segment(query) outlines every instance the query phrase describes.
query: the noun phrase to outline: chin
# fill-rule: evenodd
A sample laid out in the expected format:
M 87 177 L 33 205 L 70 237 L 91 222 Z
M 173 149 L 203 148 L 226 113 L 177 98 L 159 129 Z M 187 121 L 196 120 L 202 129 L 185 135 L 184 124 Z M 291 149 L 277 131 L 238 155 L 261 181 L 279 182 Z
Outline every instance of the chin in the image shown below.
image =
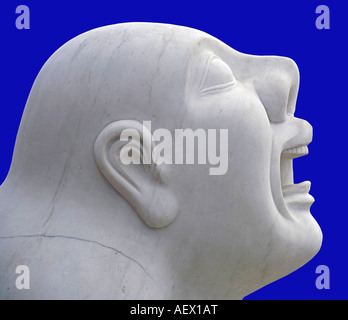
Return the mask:
M 300 268 L 307 263 L 317 254 L 321 247 L 323 238 L 322 232 L 318 224 L 308 210 L 305 212 L 302 211 L 300 216 L 297 216 L 297 219 L 287 219 L 282 217 L 279 222 L 276 232 L 274 232 L 274 242 L 278 243 L 275 247 L 274 257 L 270 254 L 270 261 L 269 263 L 275 266 L 269 274 L 273 279 L 269 279 L 268 283 L 275 281 L 291 273 Z M 276 252 L 278 252 L 278 257 L 276 257 Z

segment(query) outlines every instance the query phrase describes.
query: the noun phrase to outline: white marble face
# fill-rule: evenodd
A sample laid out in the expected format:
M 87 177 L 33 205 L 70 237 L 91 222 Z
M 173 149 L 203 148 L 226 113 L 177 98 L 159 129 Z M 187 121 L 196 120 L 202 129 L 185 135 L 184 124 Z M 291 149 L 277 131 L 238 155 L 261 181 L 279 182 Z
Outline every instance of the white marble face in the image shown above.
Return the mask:
M 160 290 L 156 286 L 136 288 L 128 297 L 159 298 L 239 298 L 294 271 L 310 260 L 320 248 L 322 237 L 320 229 L 309 210 L 314 199 L 309 195 L 310 181 L 294 184 L 292 160 L 307 154 L 312 137 L 312 128 L 309 123 L 294 116 L 299 80 L 298 68 L 291 59 L 273 56 L 254 56 L 240 53 L 213 37 L 198 30 L 165 24 L 129 23 L 96 29 L 71 40 L 52 56 L 38 75 L 29 98 L 18 136 L 11 170 L 6 182 L 0 191 L 0 206 L 5 223 L 0 228 L 2 239 L 21 236 L 57 238 L 57 234 L 67 234 L 66 239 L 89 239 L 107 246 L 118 245 L 127 255 L 138 260 L 164 286 Z M 228 170 L 222 175 L 209 175 L 210 164 L 162 164 L 149 169 L 142 165 L 125 165 L 118 161 L 118 152 L 125 143 L 119 141 L 120 127 L 127 125 L 136 130 L 142 121 L 151 121 L 153 131 L 162 127 L 172 132 L 177 129 L 228 129 Z M 84 272 L 96 282 L 103 281 L 91 264 Z M 46 261 L 39 245 L 34 257 Z M 26 225 L 18 225 L 23 214 L 30 218 Z M 52 240 L 49 252 L 62 251 Z M 64 247 L 66 260 L 75 253 Z M 138 275 L 129 276 L 129 281 L 142 277 L 141 269 Z M 10 243 L 5 249 L 9 258 L 12 250 Z M 118 278 L 116 271 L 110 271 L 110 277 Z M 61 265 L 53 266 L 49 266 L 67 272 Z M 111 295 L 109 288 L 104 295 Z
M 229 129 L 228 158 L 228 172 L 220 176 L 208 176 L 208 168 L 173 166 L 171 175 L 181 179 L 168 179 L 168 185 L 179 193 L 179 201 L 182 212 L 198 211 L 193 221 L 188 217 L 179 217 L 187 220 L 192 233 L 209 248 L 206 253 L 217 248 L 225 248 L 223 255 L 217 258 L 232 266 L 236 258 L 234 250 L 237 245 L 247 263 L 245 269 L 266 263 L 267 267 L 259 270 L 263 277 L 272 279 L 296 269 L 312 258 L 321 246 L 321 230 L 311 215 L 309 210 L 314 200 L 309 193 L 310 181 L 294 184 L 292 159 L 308 154 L 308 145 L 312 139 L 312 128 L 309 123 L 294 116 L 296 102 L 299 85 L 299 72 L 297 66 L 291 59 L 272 56 L 255 56 L 242 54 L 208 36 L 204 37 L 194 49 L 190 59 L 185 90 L 185 116 L 181 126 L 189 128 L 204 128 Z

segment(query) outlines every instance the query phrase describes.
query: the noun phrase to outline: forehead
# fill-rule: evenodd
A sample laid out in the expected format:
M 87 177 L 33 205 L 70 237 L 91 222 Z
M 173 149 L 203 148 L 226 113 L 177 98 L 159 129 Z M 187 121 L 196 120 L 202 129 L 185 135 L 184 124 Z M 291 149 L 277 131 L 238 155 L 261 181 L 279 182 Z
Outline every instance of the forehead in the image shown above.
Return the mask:
M 119 83 L 120 95 L 132 100 L 132 105 L 142 105 L 147 114 L 151 113 L 161 120 L 161 125 L 172 126 L 162 122 L 180 123 L 182 114 L 184 115 L 192 93 L 197 89 L 202 80 L 207 63 L 212 55 L 217 56 L 229 65 L 233 64 L 238 57 L 242 55 L 211 35 L 195 29 L 179 26 L 162 24 L 142 23 L 132 23 L 128 24 L 118 25 L 115 38 L 116 44 L 118 49 L 115 53 L 115 63 L 122 69 L 125 65 L 128 71 L 120 73 L 121 78 Z M 145 96 L 145 106 L 143 100 Z
M 166 24 L 146 23 L 132 23 L 128 24 L 118 25 L 117 44 L 118 52 L 115 53 L 120 59 L 119 63 L 125 65 L 124 57 L 135 74 L 141 68 L 141 74 L 139 80 L 146 81 L 146 78 L 154 79 L 159 77 L 165 83 L 170 82 L 172 89 L 177 88 L 178 84 L 187 86 L 187 82 L 191 82 L 201 77 L 204 67 L 211 56 L 213 55 L 217 56 L 229 64 L 242 55 L 221 41 L 206 33 L 198 30 L 186 27 Z
M 162 69 L 170 72 L 171 70 L 186 73 L 191 69 L 194 73 L 200 65 L 205 63 L 207 58 L 213 53 L 227 60 L 231 59 L 233 55 L 237 56 L 242 54 L 234 50 L 218 39 L 202 31 L 186 27 L 166 24 L 146 23 L 126 23 L 117 25 L 110 27 L 115 27 L 113 36 L 117 49 L 115 54 L 123 64 L 124 57 L 130 65 L 137 66 L 148 67 L 149 73 L 152 68 L 158 74 Z
M 112 61 L 107 68 L 108 72 L 103 77 L 107 88 L 109 83 L 115 83 L 113 91 L 121 105 L 131 105 L 133 110 L 143 110 L 145 115 L 153 114 L 160 119 L 164 120 L 168 119 L 172 121 L 178 117 L 186 107 L 186 93 L 191 87 L 193 82 L 201 76 L 207 57 L 212 53 L 227 56 L 230 48 L 217 39 L 201 31 L 186 27 L 165 24 L 143 23 L 129 23 L 107 27 L 99 30 L 100 35 L 96 35 L 96 42 L 101 37 L 105 37 L 105 34 L 109 34 L 107 42 L 103 49 L 103 56 L 107 55 Z

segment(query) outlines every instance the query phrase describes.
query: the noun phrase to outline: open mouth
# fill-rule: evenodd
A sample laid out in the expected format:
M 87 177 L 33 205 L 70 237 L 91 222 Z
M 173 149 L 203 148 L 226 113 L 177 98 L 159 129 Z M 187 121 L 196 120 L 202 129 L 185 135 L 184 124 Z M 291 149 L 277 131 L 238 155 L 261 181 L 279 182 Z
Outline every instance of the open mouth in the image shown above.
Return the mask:
M 280 158 L 280 174 L 282 197 L 285 204 L 287 208 L 291 211 L 308 210 L 314 201 L 314 199 L 309 193 L 311 185 L 311 181 L 306 181 L 296 184 L 294 183 L 293 170 L 293 159 L 307 155 L 309 152 L 307 145 L 299 145 L 282 151 Z

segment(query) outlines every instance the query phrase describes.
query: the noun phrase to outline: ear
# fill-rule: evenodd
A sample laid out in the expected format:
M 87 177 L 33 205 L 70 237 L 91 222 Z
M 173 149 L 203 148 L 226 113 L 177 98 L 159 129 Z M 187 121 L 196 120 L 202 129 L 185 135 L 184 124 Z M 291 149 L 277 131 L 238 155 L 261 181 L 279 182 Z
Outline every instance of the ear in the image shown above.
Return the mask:
M 139 122 L 134 120 L 121 120 L 112 123 L 104 128 L 97 138 L 94 147 L 94 153 L 96 162 L 101 172 L 104 176 L 111 184 L 130 204 L 145 223 L 152 228 L 161 228 L 170 224 L 175 218 L 179 212 L 179 207 L 176 198 L 173 193 L 166 184 L 162 181 L 161 174 L 161 166 L 163 170 L 163 165 L 156 165 L 156 154 L 153 154 L 155 144 L 151 131 L 145 126 Z

